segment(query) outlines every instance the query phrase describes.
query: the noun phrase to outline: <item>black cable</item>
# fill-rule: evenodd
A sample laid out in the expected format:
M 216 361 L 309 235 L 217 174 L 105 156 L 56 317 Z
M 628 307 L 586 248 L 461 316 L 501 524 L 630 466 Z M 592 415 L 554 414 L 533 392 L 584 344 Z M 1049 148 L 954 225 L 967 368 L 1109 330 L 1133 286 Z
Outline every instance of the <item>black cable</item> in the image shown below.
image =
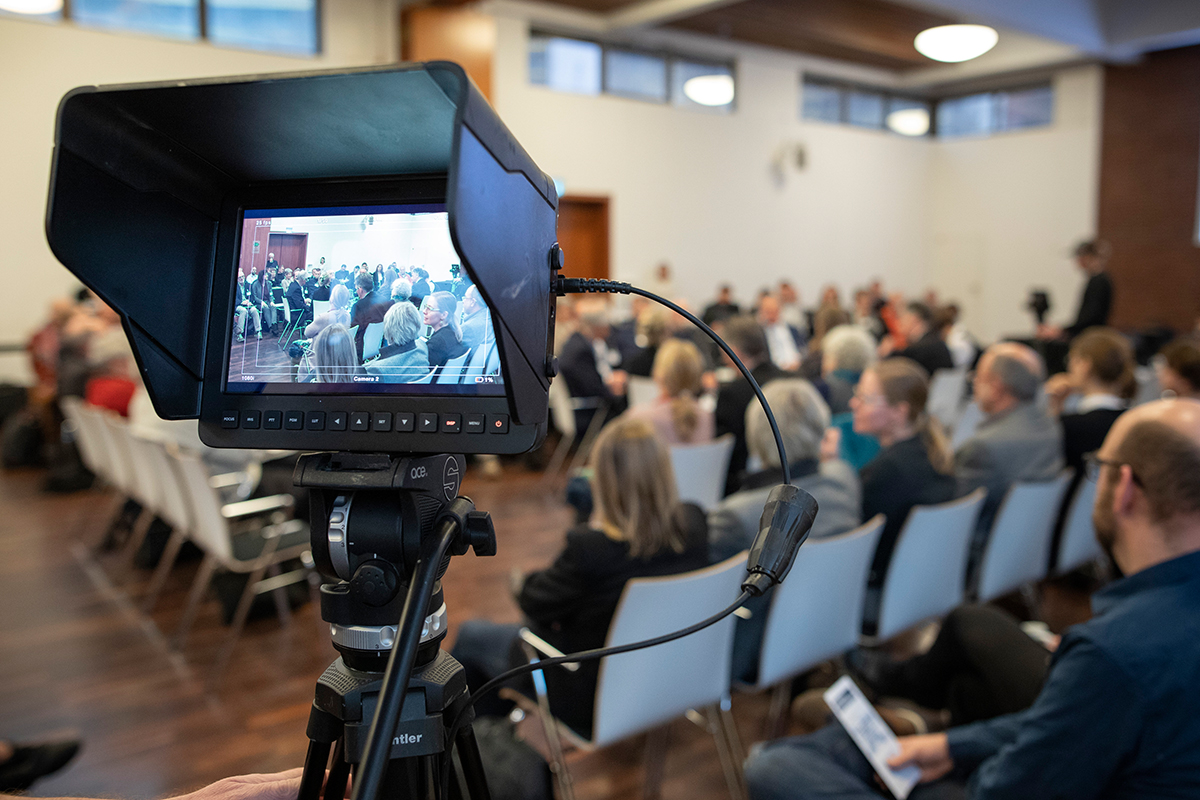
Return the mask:
M 559 277 L 551 286 L 558 297 L 570 293 L 606 293 L 633 294 L 648 298 L 671 309 L 698 327 L 712 339 L 733 362 L 752 387 L 765 413 L 773 434 L 780 458 L 784 484 L 791 484 L 790 467 L 780 432 L 772 411 L 763 394 L 762 389 L 749 370 L 727 343 L 706 324 L 690 312 L 674 303 L 656 294 L 626 283 L 601 279 L 565 278 Z

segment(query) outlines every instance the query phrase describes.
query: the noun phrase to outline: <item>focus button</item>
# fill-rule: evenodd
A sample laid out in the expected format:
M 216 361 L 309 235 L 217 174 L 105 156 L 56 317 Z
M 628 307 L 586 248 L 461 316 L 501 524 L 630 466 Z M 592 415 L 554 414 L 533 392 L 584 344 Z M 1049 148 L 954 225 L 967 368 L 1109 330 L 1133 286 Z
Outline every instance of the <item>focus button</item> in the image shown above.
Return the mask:
M 239 422 L 239 413 L 235 410 L 227 410 L 222 413 L 221 426 L 224 429 L 237 429 Z

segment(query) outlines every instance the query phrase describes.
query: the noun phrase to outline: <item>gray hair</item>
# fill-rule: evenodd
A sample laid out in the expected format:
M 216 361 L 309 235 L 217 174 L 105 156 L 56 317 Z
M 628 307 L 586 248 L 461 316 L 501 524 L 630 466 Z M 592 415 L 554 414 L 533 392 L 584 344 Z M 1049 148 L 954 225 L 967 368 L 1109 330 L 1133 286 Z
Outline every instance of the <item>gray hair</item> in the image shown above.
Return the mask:
M 385 335 L 390 344 L 405 344 L 415 340 L 420 332 L 422 324 L 418 311 L 409 301 L 394 303 L 387 311 L 383 322 Z
M 861 373 L 874 362 L 876 351 L 874 337 L 861 326 L 845 324 L 836 326 L 829 330 L 822 342 L 823 361 L 832 364 L 834 369 L 841 369 Z
M 1013 397 L 1022 402 L 1031 402 L 1037 397 L 1043 381 L 1043 373 L 1036 373 L 1018 359 L 1002 355 L 993 355 L 990 367 L 992 372 L 999 381 Z
M 398 278 L 392 282 L 390 290 L 390 296 L 393 300 L 400 301 L 407 301 L 411 298 L 412 289 L 411 282 L 403 278 Z
M 831 419 L 829 407 L 816 389 L 807 380 L 787 378 L 774 380 L 762 388 L 775 416 L 788 458 L 791 462 L 818 457 L 822 439 Z M 772 431 L 760 402 L 751 401 L 746 412 L 746 440 L 749 453 L 756 456 L 766 468 L 781 468 L 780 460 Z

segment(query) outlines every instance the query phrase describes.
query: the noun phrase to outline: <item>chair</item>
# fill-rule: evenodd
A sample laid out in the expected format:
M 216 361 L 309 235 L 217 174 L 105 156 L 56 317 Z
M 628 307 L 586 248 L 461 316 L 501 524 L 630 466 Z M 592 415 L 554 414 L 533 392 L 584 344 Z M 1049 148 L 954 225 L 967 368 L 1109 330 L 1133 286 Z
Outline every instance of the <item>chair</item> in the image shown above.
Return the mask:
M 573 800 L 572 782 L 562 752 L 561 740 L 565 735 L 577 748 L 590 751 L 661 726 L 697 708 L 706 708 L 731 797 L 745 797 L 741 768 L 741 748 L 729 709 L 730 664 L 735 618 L 731 615 L 699 632 L 670 643 L 602 659 L 598 677 L 592 738 L 586 741 L 552 718 L 543 680 L 535 680 L 539 712 L 553 758 L 563 800 Z M 744 552 L 717 565 L 680 575 L 631 580 L 627 583 L 609 629 L 606 646 L 615 646 L 663 635 L 695 623 L 721 610 L 738 597 L 748 555 Z M 524 629 L 521 639 L 532 661 L 557 652 Z M 647 763 L 647 785 L 661 779 L 660 765 Z M 647 751 L 663 749 L 653 735 L 647 743 Z
M 678 494 L 681 502 L 694 502 L 706 511 L 716 506 L 723 497 L 729 463 L 734 443 L 733 434 L 727 434 L 707 443 L 695 445 L 672 446 L 670 450 Z
M 331 301 L 327 300 L 323 301 L 317 300 L 312 300 L 312 308 L 314 319 L 329 311 L 331 307 Z
M 930 383 L 927 407 L 930 413 L 948 430 L 954 429 L 963 410 L 967 379 L 967 369 L 942 369 L 934 372 Z
M 979 511 L 987 492 L 980 488 L 962 498 L 939 505 L 913 507 L 898 537 L 881 591 L 876 633 L 864 637 L 864 644 L 875 644 L 928 619 L 947 614 L 963 601 L 964 583 L 970 543 Z
M 1052 536 L 1063 497 L 1071 480 L 1071 472 L 1065 471 L 1053 481 L 1030 483 L 1016 483 L 1011 486 L 998 512 L 984 548 L 978 571 L 978 578 L 974 593 L 979 602 L 987 602 L 1031 582 L 1039 580 L 1047 574 Z
M 791 678 L 815 665 L 851 649 L 858 644 L 867 577 L 878 540 L 885 523 L 884 515 L 877 515 L 863 525 L 839 536 L 807 541 L 798 552 L 794 565 L 786 580 L 774 589 L 764 628 L 759 656 L 757 680 L 752 689 L 760 691 L 774 686 L 767 726 L 768 738 L 780 736 L 779 725 L 791 701 Z
M 170 449 L 171 460 L 191 509 L 190 538 L 205 554 L 189 594 L 188 600 L 174 640 L 175 648 L 182 650 L 200 604 L 218 567 L 249 576 L 233 617 L 228 635 L 210 678 L 210 685 L 215 687 L 223 673 L 248 615 L 253 598 L 270 590 L 275 594 L 276 607 L 282 622 L 287 623 L 290 616 L 282 589 L 291 583 L 307 580 L 307 570 L 303 569 L 277 576 L 279 563 L 303 556 L 309 548 L 308 527 L 303 521 L 283 519 L 294 503 L 291 495 L 277 495 L 223 505 L 209 482 L 208 472 L 198 456 Z
M 439 384 L 455 384 L 459 383 L 462 377 L 470 352 L 464 352 L 461 356 L 447 360 L 445 364 L 438 373 L 435 382 Z
M 363 340 L 363 361 L 376 357 L 382 345 L 384 324 L 380 322 L 368 324 L 365 330 Z
M 952 431 L 951 442 L 951 449 L 956 450 L 968 439 L 973 436 L 979 425 L 983 420 L 985 416 L 976 402 L 971 401 L 962 410 Z
M 630 407 L 654 402 L 660 394 L 660 389 L 652 378 L 630 375 L 627 382 L 626 395 Z
M 413 380 L 407 381 L 405 382 L 409 384 L 427 384 L 432 382 L 437 373 L 437 369 L 432 369 L 422 376 Z
M 543 485 L 551 481 L 561 468 L 568 454 L 576 435 L 575 419 L 571 401 L 571 397 L 564 380 L 551 380 L 549 391 L 549 412 L 555 427 L 561 435 L 558 443 L 544 471 Z
M 1054 566 L 1054 573 L 1059 574 L 1066 573 L 1102 557 L 1103 552 L 1097 540 L 1092 518 L 1097 488 L 1096 483 L 1081 475 L 1079 485 L 1070 501 Z

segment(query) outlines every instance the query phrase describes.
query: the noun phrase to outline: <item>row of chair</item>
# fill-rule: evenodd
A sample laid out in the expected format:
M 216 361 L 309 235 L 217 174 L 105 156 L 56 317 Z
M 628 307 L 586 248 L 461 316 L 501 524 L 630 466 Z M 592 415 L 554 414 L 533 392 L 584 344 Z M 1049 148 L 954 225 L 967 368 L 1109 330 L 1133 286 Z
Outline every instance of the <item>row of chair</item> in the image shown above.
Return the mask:
M 218 569 L 248 575 L 224 644 L 209 676 L 210 686 L 216 686 L 224 672 L 256 596 L 271 592 L 282 623 L 290 620 L 284 591 L 289 584 L 308 580 L 312 570 L 307 566 L 281 575 L 281 564 L 297 559 L 310 566 L 308 524 L 290 518 L 294 499 L 287 494 L 245 499 L 257 481 L 252 473 L 232 473 L 213 476 L 199 456 L 167 443 L 136 434 L 122 418 L 69 397 L 61 402 L 65 418 L 71 423 L 84 465 L 114 489 L 120 506 L 129 498 L 142 508 L 123 551 L 123 561 L 131 562 L 156 517 L 170 526 L 172 532 L 142 600 L 142 611 L 148 615 L 155 607 L 184 542 L 190 541 L 204 553 L 171 644 L 181 651 Z

